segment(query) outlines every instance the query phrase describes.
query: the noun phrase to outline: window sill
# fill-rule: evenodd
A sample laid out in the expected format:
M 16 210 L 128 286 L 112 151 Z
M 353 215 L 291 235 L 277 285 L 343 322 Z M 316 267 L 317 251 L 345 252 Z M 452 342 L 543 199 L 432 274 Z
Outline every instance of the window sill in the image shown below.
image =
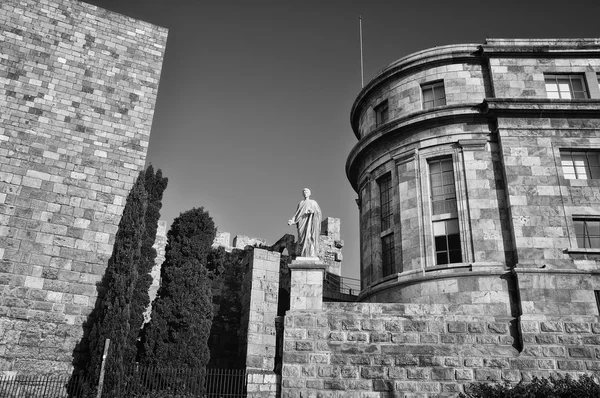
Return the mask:
M 600 248 L 572 248 L 568 249 L 565 249 L 565 253 L 572 254 L 600 254 Z

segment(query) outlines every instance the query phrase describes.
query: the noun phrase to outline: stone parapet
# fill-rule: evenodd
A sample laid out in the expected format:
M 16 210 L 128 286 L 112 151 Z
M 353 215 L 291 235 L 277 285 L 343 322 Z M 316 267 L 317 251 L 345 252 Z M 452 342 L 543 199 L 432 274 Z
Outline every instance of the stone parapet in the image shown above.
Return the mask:
M 385 396 L 404 393 L 416 394 L 420 397 L 456 396 L 467 385 L 474 382 L 503 381 L 516 382 L 554 375 L 576 375 L 599 372 L 600 323 L 592 316 L 566 321 L 557 318 L 542 320 L 522 320 L 520 327 L 523 333 L 523 350 L 518 349 L 519 329 L 513 318 L 482 315 L 445 315 L 446 306 L 439 305 L 433 306 L 409 304 L 324 303 L 323 311 L 289 311 L 285 320 L 283 365 L 282 370 L 282 397 L 294 398 L 317 393 L 324 397 L 338 397 L 343 392 L 344 397 Z

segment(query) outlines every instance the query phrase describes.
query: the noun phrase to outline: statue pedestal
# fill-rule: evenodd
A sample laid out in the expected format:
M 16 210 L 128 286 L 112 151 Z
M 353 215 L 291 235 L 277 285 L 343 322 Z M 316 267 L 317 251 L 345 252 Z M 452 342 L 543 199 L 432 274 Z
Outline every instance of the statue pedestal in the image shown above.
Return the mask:
M 323 279 L 326 266 L 318 257 L 298 257 L 289 264 L 291 275 L 290 304 L 290 310 L 322 310 L 323 304 Z

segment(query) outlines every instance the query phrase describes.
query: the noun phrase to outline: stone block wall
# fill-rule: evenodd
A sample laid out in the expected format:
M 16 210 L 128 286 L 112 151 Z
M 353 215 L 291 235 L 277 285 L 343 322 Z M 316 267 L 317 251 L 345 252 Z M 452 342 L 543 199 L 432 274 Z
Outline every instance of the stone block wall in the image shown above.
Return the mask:
M 371 93 L 362 105 L 367 111 L 361 114 L 356 127 L 361 138 L 377 128 L 374 108 L 384 100 L 388 99 L 389 113 L 389 120 L 399 119 L 416 112 L 422 111 L 422 102 L 421 85 L 443 80 L 446 96 L 446 104 L 451 105 L 469 102 L 476 103 L 481 102 L 486 96 L 487 87 L 489 83 L 485 77 L 485 69 L 480 61 L 471 59 L 469 63 L 462 62 L 468 55 L 477 51 L 476 45 L 465 45 L 461 46 L 443 47 L 426 50 L 427 54 L 424 59 L 416 61 L 423 64 L 417 69 L 410 58 L 422 55 L 425 51 L 399 60 L 388 68 L 394 69 L 388 73 L 395 73 L 398 77 L 387 80 Z M 454 58 L 450 60 L 446 59 L 438 63 L 425 64 L 425 62 L 442 55 L 453 54 Z M 377 80 L 380 76 L 376 76 L 373 80 Z
M 470 310 L 453 308 L 449 305 L 337 303 L 324 303 L 322 311 L 288 311 L 285 321 L 282 393 L 283 398 L 297 398 L 314 394 L 324 397 L 387 397 L 391 395 L 402 397 L 455 397 L 468 383 L 506 380 L 511 382 L 530 381 L 534 376 L 546 377 L 552 374 L 564 374 L 598 373 L 600 360 L 600 325 L 593 316 L 522 322 L 524 349 L 519 353 L 515 323 L 512 318 L 470 314 Z
M 77 1 L 65 0 L 5 0 L 0 3 L 0 186 L 0 370 L 31 372 L 68 371 L 75 346 L 82 336 L 82 325 L 96 302 L 98 283 L 101 279 L 109 258 L 127 194 L 139 172 L 144 166 L 168 30 Z
M 246 260 L 247 268 L 242 284 L 242 312 L 239 339 L 240 357 L 245 358 L 245 364 L 248 375 L 247 391 L 249 397 L 274 397 L 276 393 L 278 384 L 275 372 L 275 360 L 277 348 L 277 334 L 276 323 L 278 302 L 280 254 L 262 249 L 255 248 L 249 254 Z

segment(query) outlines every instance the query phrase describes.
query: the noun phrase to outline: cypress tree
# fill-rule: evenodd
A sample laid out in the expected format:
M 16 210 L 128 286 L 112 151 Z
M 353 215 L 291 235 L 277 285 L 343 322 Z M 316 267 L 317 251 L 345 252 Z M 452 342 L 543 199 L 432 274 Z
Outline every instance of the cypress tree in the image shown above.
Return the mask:
M 153 246 L 156 238 L 158 222 L 160 217 L 160 210 L 162 206 L 162 198 L 169 179 L 163 177 L 160 169 L 155 173 L 152 164 L 146 170 L 144 174 L 144 185 L 147 195 L 147 207 L 144 218 L 145 224 L 145 229 L 142 238 L 140 259 L 137 265 L 137 279 L 134 286 L 129 322 L 129 330 L 127 346 L 127 351 L 124 359 L 126 363 L 134 363 L 137 355 L 137 342 L 144 320 L 144 313 L 150 304 L 149 289 L 152 283 L 152 279 L 151 272 L 154 265 L 157 253 Z
M 130 331 L 129 320 L 131 316 L 133 289 L 138 276 L 138 266 L 141 256 L 142 237 L 145 232 L 145 214 L 147 207 L 147 194 L 144 188 L 144 175 L 142 171 L 128 196 L 115 238 L 112 255 L 109 260 L 103 281 L 104 293 L 95 310 L 95 316 L 88 339 L 89 345 L 89 359 L 85 368 L 85 373 L 91 378 L 90 382 L 98 380 L 102 360 L 102 356 L 106 338 L 110 339 L 110 346 L 106 366 L 109 371 L 106 373 L 105 384 L 108 395 L 113 384 L 112 378 L 122 373 L 125 358 L 131 349 L 128 345 L 127 338 Z
M 161 284 L 152 307 L 151 320 L 145 327 L 142 335 L 143 351 L 141 357 L 142 362 L 153 365 L 176 367 L 188 367 L 204 369 L 210 357 L 207 341 L 209 336 L 212 320 L 212 294 L 206 264 L 216 232 L 212 217 L 202 208 L 195 208 L 181 214 L 173 222 L 167 236 L 167 243 L 164 262 L 161 269 Z M 202 383 L 203 373 L 198 382 Z

